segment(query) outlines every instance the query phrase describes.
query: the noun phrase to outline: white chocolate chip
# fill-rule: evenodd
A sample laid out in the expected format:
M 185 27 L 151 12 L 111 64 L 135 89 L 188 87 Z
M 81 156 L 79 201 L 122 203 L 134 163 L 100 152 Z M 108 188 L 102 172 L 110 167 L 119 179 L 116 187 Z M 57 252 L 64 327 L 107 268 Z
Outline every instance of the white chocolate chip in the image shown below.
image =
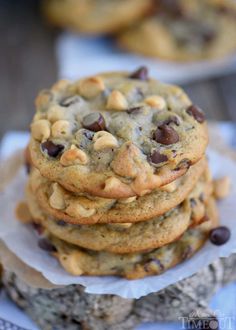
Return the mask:
M 106 108 L 109 110 L 116 110 L 120 111 L 127 110 L 128 108 L 128 103 L 124 95 L 120 92 L 116 90 L 114 90 L 109 96 L 107 102 Z
M 84 151 L 78 148 L 74 145 L 72 145 L 71 148 L 63 153 L 60 159 L 60 163 L 64 166 L 69 166 L 73 165 L 78 164 L 84 165 L 88 163 L 88 157 Z
M 58 183 L 53 183 L 52 187 L 53 191 L 53 192 L 49 199 L 49 203 L 52 208 L 60 210 L 64 209 L 66 207 L 65 200 L 64 200 L 62 191 Z
M 39 119 L 41 120 L 36 121 L 31 124 L 31 130 L 33 138 L 40 142 L 46 140 L 50 137 L 51 130 L 50 127 L 50 123 L 49 121 L 44 119 Z
M 56 104 L 53 105 L 49 108 L 47 117 L 50 122 L 53 123 L 59 120 L 61 120 L 65 118 L 65 108 L 62 107 Z
M 78 86 L 79 94 L 88 99 L 94 98 L 100 94 L 101 92 L 105 90 L 105 87 L 104 82 L 102 78 L 97 76 L 98 77 L 91 77 L 80 81 Z
M 77 203 L 71 203 L 66 209 L 66 213 L 73 217 L 89 217 L 95 214 L 96 212 L 96 210 L 94 209 L 85 209 L 84 207 Z
M 153 95 L 148 97 L 143 101 L 151 107 L 156 108 L 159 110 L 161 110 L 165 108 L 166 106 L 166 102 L 163 97 L 157 95 Z
M 219 179 L 213 181 L 213 185 L 214 189 L 213 188 L 214 194 L 214 196 L 218 199 L 222 199 L 228 196 L 229 195 L 231 182 L 229 177 L 227 176 L 226 176 Z
M 51 129 L 52 133 L 52 137 L 57 138 L 65 138 L 71 135 L 71 126 L 69 121 L 65 120 L 58 120 L 53 124 Z
M 93 138 L 94 144 L 94 148 L 97 152 L 98 151 L 110 148 L 115 148 L 119 146 L 117 139 L 110 133 L 105 131 L 100 131 L 96 133 L 95 134 Z

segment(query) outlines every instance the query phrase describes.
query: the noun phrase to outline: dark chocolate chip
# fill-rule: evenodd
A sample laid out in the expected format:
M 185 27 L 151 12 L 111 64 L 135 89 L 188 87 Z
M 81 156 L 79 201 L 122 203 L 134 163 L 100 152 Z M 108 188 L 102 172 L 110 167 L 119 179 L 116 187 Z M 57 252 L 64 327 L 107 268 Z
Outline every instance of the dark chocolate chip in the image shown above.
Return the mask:
M 156 130 L 154 133 L 153 138 L 155 141 L 161 144 L 168 145 L 176 143 L 179 141 L 179 136 L 177 132 L 171 127 L 167 125 L 160 125 Z
M 60 102 L 60 106 L 64 107 L 68 107 L 74 104 L 79 102 L 80 100 L 81 99 L 77 96 L 71 96 L 73 97 L 69 97 L 64 99 Z
M 219 246 L 225 244 L 230 238 L 231 234 L 229 228 L 228 228 L 224 226 L 220 226 L 214 229 L 210 232 L 210 240 L 214 245 L 218 245 Z
M 193 117 L 195 117 L 193 118 L 199 122 L 199 123 L 203 123 L 205 120 L 205 115 L 199 107 L 194 105 L 190 105 L 186 111 L 187 113 Z
M 32 224 L 34 229 L 37 233 L 38 235 L 42 235 L 44 233 L 44 229 L 43 226 L 39 225 L 41 224 L 34 223 Z
M 46 238 L 42 238 L 44 239 L 40 239 L 38 242 L 38 245 L 41 249 L 46 251 L 49 252 L 56 252 L 57 250 L 53 244 Z
M 105 120 L 101 113 L 97 112 L 95 112 L 87 115 L 83 118 L 82 123 L 83 127 L 87 129 L 95 132 L 99 131 L 104 130 L 106 126 L 105 124 Z
M 29 174 L 31 169 L 31 164 L 29 162 L 25 162 L 24 167 L 25 165 L 26 174 Z
M 194 198 L 190 198 L 190 205 L 193 209 L 197 204 L 197 203 L 195 199 Z
M 60 144 L 56 144 L 49 140 L 45 141 L 46 142 L 41 143 L 41 147 L 42 151 L 47 153 L 48 155 L 49 156 L 55 158 L 63 151 L 64 147 L 64 146 Z
M 141 106 L 136 106 L 138 107 L 133 107 L 128 109 L 128 110 L 125 111 L 129 114 L 140 112 L 139 111 L 143 108 Z
M 168 159 L 169 158 L 165 155 L 160 153 L 159 151 L 155 150 L 148 158 L 150 162 L 152 162 L 154 164 L 158 164 L 164 162 L 166 162 Z
M 65 226 L 68 224 L 66 222 L 62 220 L 58 220 L 57 223 L 57 225 L 61 226 Z
M 134 72 L 129 75 L 129 78 L 134 79 L 138 79 L 144 81 L 148 80 L 149 76 L 148 78 L 148 71 L 147 67 L 143 66 L 139 68 Z
M 180 122 L 178 117 L 174 116 L 170 116 L 169 118 L 161 122 L 161 125 L 168 125 L 173 123 L 174 124 L 178 126 L 180 125 Z

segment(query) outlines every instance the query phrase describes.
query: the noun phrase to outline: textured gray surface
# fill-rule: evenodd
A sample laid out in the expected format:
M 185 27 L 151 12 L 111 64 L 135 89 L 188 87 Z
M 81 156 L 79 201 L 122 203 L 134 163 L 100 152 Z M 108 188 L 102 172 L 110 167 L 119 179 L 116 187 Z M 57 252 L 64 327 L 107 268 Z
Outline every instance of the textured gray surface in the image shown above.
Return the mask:
M 112 295 L 93 295 L 85 293 L 82 287 L 77 285 L 72 285 L 65 287 L 48 290 L 33 288 L 23 282 L 19 277 L 15 276 L 12 272 L 6 271 L 3 278 L 6 289 L 11 298 L 23 309 L 27 312 L 34 321 L 44 330 L 51 330 L 55 329 L 60 330 L 66 329 L 71 330 L 126 330 L 133 329 L 138 324 L 142 322 L 165 321 L 175 321 L 182 317 L 187 317 L 197 311 L 203 315 L 212 316 L 212 312 L 208 307 L 208 302 L 218 289 L 228 283 L 236 280 L 236 253 L 229 258 L 219 260 L 204 269 L 198 273 L 161 291 L 136 300 L 129 300 Z

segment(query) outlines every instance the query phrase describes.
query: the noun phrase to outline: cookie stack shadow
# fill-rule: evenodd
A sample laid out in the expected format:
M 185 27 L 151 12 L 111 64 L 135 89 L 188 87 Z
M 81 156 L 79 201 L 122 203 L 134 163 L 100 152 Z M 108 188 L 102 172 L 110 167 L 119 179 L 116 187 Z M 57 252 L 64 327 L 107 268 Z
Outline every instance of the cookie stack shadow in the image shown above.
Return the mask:
M 205 154 L 208 139 L 207 128 L 203 112 L 193 104 L 182 90 L 175 86 L 166 85 L 149 78 L 146 67 L 131 73 L 108 73 L 86 78 L 76 82 L 60 81 L 49 90 L 42 91 L 36 101 L 37 111 L 31 126 L 31 140 L 26 153 L 26 158 L 29 169 L 29 176 L 26 188 L 26 201 L 18 205 L 17 210 L 20 220 L 33 223 L 38 235 L 39 246 L 57 258 L 66 271 L 74 275 L 115 275 L 133 279 L 161 273 L 189 258 L 204 245 L 209 236 L 209 231 L 217 225 L 218 219 L 212 179 Z M 22 209 L 26 209 L 22 217 Z

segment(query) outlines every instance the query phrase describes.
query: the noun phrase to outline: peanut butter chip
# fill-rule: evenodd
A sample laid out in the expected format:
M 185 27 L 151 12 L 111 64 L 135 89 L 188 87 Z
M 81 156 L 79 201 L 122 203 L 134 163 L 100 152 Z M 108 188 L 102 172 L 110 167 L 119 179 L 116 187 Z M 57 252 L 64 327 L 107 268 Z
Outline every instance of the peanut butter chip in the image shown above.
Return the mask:
M 50 126 L 50 122 L 48 120 L 44 119 L 41 119 L 32 123 L 31 128 L 32 135 L 34 139 L 41 142 L 42 141 L 47 140 L 50 136 L 51 130 Z
M 99 77 L 90 77 L 79 82 L 79 93 L 84 97 L 88 99 L 94 98 L 100 94 L 101 92 L 105 90 L 105 88 L 104 81 Z
M 61 189 L 57 183 L 54 183 L 52 186 L 53 192 L 49 199 L 49 204 L 50 204 L 52 208 L 58 209 L 60 210 L 65 208 L 66 206 Z
M 74 145 L 72 145 L 71 148 L 63 153 L 60 159 L 60 163 L 64 166 L 69 166 L 73 165 L 78 164 L 84 165 L 88 163 L 88 157 L 84 151 L 79 149 Z
M 93 138 L 94 144 L 94 149 L 97 151 L 99 151 L 110 148 L 115 148 L 119 146 L 117 139 L 110 133 L 109 133 L 105 131 L 96 132 Z
M 71 129 L 69 121 L 65 120 L 58 120 L 53 124 L 51 129 L 52 131 L 52 137 L 57 138 L 65 138 L 71 135 Z
M 32 218 L 28 207 L 26 203 L 24 202 L 19 202 L 16 207 L 15 211 L 17 219 L 21 222 L 25 224 L 31 223 L 32 222 Z
M 154 96 L 150 96 L 145 99 L 144 102 L 150 106 L 151 107 L 156 108 L 160 110 L 164 109 L 166 107 L 166 103 L 163 97 L 156 95 L 152 95 Z
M 120 111 L 127 110 L 128 108 L 128 103 L 124 95 L 120 92 L 116 90 L 114 90 L 109 96 L 107 102 L 107 106 L 105 107 L 109 110 L 116 110 Z

